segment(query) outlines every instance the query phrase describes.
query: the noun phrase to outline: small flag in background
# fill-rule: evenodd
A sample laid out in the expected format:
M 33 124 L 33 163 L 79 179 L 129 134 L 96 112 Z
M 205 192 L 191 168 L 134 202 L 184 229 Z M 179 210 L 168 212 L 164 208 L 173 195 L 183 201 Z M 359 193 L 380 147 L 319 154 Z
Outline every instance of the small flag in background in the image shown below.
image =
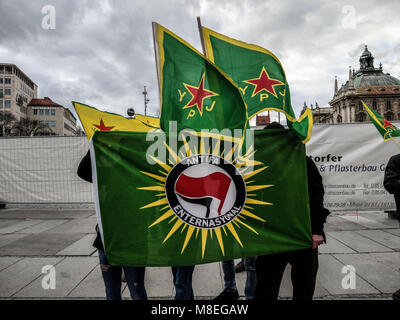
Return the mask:
M 385 119 L 377 112 L 368 107 L 363 101 L 361 101 L 369 116 L 373 124 L 374 124 L 378 131 L 382 136 L 385 141 L 386 141 L 393 138 L 400 137 L 400 130 L 391 123 Z
M 297 120 L 291 105 L 290 93 L 284 70 L 278 58 L 271 52 L 261 47 L 233 39 L 203 27 L 202 32 L 207 57 L 232 78 L 239 87 L 244 100 L 247 105 L 249 119 L 261 112 L 268 110 L 273 110 L 284 113 L 287 119 L 288 127 L 293 130 L 300 139 L 305 143 L 310 139 L 313 120 L 311 109 L 307 109 L 305 113 Z
M 195 49 L 179 37 L 157 23 L 153 23 L 153 27 L 156 47 L 157 61 L 157 67 L 160 87 L 161 107 L 160 125 L 162 130 L 168 132 L 169 121 L 177 121 L 178 127 L 178 132 L 183 129 L 188 128 L 198 131 L 202 129 L 244 129 L 247 121 L 247 113 L 246 106 L 236 84 L 211 62 Z
M 148 117 L 140 115 L 136 115 L 134 119 L 125 118 L 124 116 L 112 113 L 102 111 L 84 104 L 76 102 L 72 102 L 75 109 L 82 124 L 84 130 L 89 140 L 90 140 L 95 131 L 136 131 L 147 132 L 159 128 L 159 123 L 158 118 Z

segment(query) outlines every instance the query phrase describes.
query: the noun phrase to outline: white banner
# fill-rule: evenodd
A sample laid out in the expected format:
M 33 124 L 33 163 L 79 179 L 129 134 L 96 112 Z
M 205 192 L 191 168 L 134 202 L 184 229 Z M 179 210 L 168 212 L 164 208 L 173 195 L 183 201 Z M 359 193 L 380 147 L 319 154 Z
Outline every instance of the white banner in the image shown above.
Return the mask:
M 311 156 L 318 168 L 323 178 L 323 183 L 325 187 L 325 206 L 331 210 L 349 210 L 353 211 L 366 210 L 384 210 L 395 209 L 394 197 L 386 191 L 383 186 L 384 173 L 386 165 L 391 156 L 400 153 L 400 141 L 384 141 L 372 123 L 355 123 L 351 124 L 329 125 L 314 125 L 310 141 L 306 145 L 307 155 Z

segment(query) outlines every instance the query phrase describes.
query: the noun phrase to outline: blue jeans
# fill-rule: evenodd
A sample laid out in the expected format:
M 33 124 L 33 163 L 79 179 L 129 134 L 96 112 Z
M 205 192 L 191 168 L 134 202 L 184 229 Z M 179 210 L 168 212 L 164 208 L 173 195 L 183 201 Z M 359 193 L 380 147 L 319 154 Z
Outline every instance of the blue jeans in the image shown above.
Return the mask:
M 253 300 L 256 286 L 257 278 L 255 266 L 256 260 L 257 257 L 250 257 L 248 258 L 243 258 L 242 261 L 247 274 L 246 275 L 245 294 L 246 300 Z M 222 266 L 224 275 L 224 284 L 225 290 L 232 292 L 233 291 L 237 291 L 237 288 L 235 278 L 235 273 L 234 260 L 228 260 L 222 262 Z
M 224 287 L 226 291 L 233 292 L 237 291 L 237 288 L 235 278 L 235 271 L 234 260 L 227 260 L 222 262 L 222 266 L 224 277 Z
M 105 286 L 106 296 L 107 300 L 122 300 L 121 292 L 122 278 L 121 280 L 122 273 L 122 269 L 124 270 L 125 276 L 127 283 L 132 299 L 137 300 L 147 300 L 147 295 L 144 284 L 145 267 L 133 267 L 111 266 L 108 261 L 103 250 L 98 250 L 99 259 L 103 278 Z
M 176 293 L 175 294 L 175 300 L 194 300 L 193 290 L 192 285 L 192 277 L 194 269 L 194 266 L 183 266 L 181 267 L 172 267 L 173 280 L 175 288 Z
M 254 300 L 257 281 L 257 279 L 256 268 L 255 268 L 257 257 L 247 257 L 249 258 L 244 258 L 242 259 L 246 273 L 247 278 L 246 276 L 245 294 L 246 300 Z

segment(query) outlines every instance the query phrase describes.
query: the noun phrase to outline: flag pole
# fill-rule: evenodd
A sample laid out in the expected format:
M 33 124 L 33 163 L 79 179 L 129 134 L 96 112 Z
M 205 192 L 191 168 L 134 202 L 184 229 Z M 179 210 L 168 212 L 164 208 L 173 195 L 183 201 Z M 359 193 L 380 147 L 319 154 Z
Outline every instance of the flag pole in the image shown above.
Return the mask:
M 158 50 L 156 42 L 156 36 L 157 24 L 156 22 L 152 22 L 153 41 L 154 50 L 156 67 L 157 77 L 158 89 L 160 105 L 160 117 L 161 115 L 161 102 L 160 75 L 160 68 L 158 58 Z
M 204 56 L 208 57 L 207 56 L 206 51 L 205 49 L 205 46 L 203 34 L 201 21 L 199 16 L 197 17 L 197 21 L 200 37 L 201 43 Z

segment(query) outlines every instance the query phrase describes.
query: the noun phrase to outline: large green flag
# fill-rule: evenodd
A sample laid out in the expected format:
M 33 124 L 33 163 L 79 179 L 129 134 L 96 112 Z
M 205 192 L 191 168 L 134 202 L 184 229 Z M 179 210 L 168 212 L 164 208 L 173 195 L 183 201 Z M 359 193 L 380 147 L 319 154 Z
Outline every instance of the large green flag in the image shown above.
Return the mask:
M 161 106 L 160 127 L 165 131 L 169 130 L 170 121 L 177 121 L 178 131 L 185 128 L 189 128 L 199 131 L 203 129 L 244 129 L 247 118 L 247 110 L 238 88 L 229 77 L 228 77 L 210 61 L 179 37 L 159 24 L 153 23 L 153 27 L 156 49 L 156 56 L 160 90 Z
M 288 127 L 292 129 L 305 144 L 310 139 L 313 120 L 311 109 L 307 109 L 305 113 L 297 120 L 291 105 L 289 85 L 288 85 L 283 67 L 277 57 L 269 51 L 256 45 L 250 44 L 230 38 L 207 28 L 202 27 L 202 33 L 207 57 L 232 78 L 239 87 L 247 106 L 249 119 L 261 112 L 268 110 L 273 110 L 284 113 L 287 119 Z
M 241 159 L 233 152 L 222 150 L 223 142 L 205 147 L 204 139 L 195 140 L 196 135 L 183 137 L 175 150 L 169 146 L 174 144 L 163 132 L 153 133 L 153 138 L 146 137 L 147 133 L 133 132 L 96 132 L 91 141 L 91 152 L 97 215 L 107 258 L 112 265 L 136 266 L 168 266 L 200 264 L 243 257 L 282 252 L 312 247 L 305 158 L 305 146 L 290 131 L 283 129 L 255 131 L 255 143 Z
M 398 128 L 388 121 L 377 112 L 368 107 L 363 101 L 361 101 L 369 116 L 372 122 L 385 141 L 389 140 L 393 138 L 397 138 L 400 137 L 400 131 Z

